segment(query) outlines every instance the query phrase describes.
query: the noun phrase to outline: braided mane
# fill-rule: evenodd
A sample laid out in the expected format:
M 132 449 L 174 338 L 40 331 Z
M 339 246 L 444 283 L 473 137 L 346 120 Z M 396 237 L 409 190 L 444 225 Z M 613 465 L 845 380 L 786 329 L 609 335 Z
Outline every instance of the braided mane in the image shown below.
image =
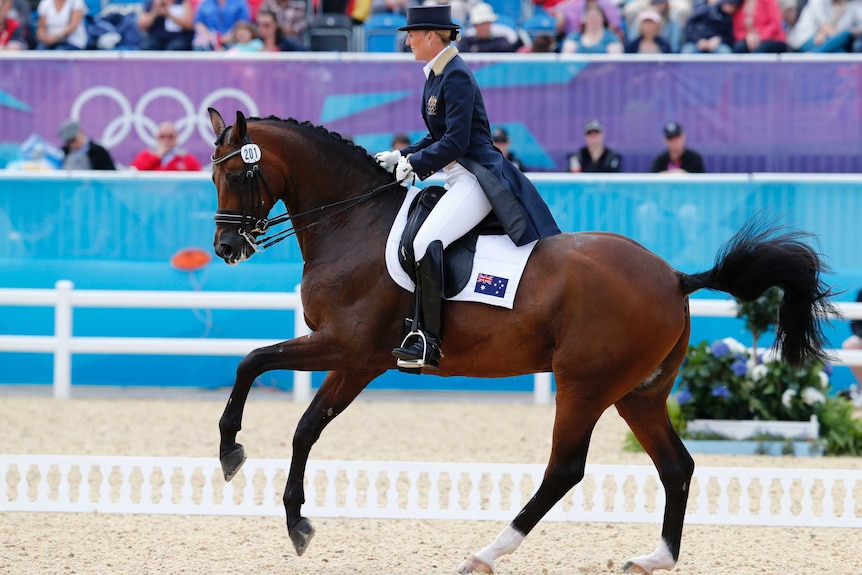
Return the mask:
M 308 121 L 302 121 L 292 118 L 281 118 L 271 115 L 265 118 L 251 117 L 246 118 L 247 122 L 273 122 L 295 126 L 310 131 L 323 137 L 328 137 L 339 143 L 349 149 L 352 153 L 361 155 L 367 163 L 379 170 L 385 171 L 374 159 L 364 147 L 358 145 L 350 139 L 345 137 L 337 132 L 331 131 L 321 125 L 316 125 Z M 223 139 L 226 130 L 219 136 L 219 140 Z M 218 145 L 219 141 L 215 143 Z

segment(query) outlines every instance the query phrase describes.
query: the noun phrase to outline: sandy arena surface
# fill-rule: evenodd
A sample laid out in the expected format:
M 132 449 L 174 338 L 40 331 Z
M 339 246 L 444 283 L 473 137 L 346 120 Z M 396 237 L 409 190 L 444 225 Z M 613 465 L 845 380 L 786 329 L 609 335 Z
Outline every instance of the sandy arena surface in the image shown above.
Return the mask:
M 507 523 L 398 520 L 311 519 L 318 533 L 303 558 L 296 558 L 280 517 L 205 517 L 40 513 L 0 513 L 0 574 L 20 575 L 91 574 L 204 574 L 208 575 L 261 574 L 370 574 L 391 573 L 451 574 L 466 555 L 488 544 Z M 312 453 L 312 459 L 404 460 L 545 463 L 549 454 L 553 407 L 530 405 L 527 396 L 420 397 L 368 392 L 327 428 Z M 2 395 L 4 422 L 0 445 L 1 453 L 216 457 L 219 419 L 229 390 L 217 390 L 158 400 L 156 392 L 140 398 L 121 392 L 99 398 L 99 392 L 64 401 L 29 392 Z M 688 575 L 862 574 L 862 529 L 724 527 L 691 525 L 685 528 L 680 562 L 673 572 Z M 498 574 L 617 574 L 628 557 L 652 552 L 660 537 L 659 525 L 541 522 L 515 554 L 497 560 Z M 305 406 L 290 402 L 290 395 L 254 388 L 239 438 L 251 458 L 289 458 L 294 427 Z M 602 419 L 594 434 L 588 463 L 651 464 L 645 454 L 622 451 L 626 426 L 612 408 Z M 808 467 L 862 469 L 862 458 L 790 458 L 697 455 L 694 460 L 702 466 Z

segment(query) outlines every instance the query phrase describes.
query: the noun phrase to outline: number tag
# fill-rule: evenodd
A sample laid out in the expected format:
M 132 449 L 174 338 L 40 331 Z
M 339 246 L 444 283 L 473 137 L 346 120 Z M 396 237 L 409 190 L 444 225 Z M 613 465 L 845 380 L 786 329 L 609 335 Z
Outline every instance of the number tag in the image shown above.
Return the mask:
M 257 145 L 252 143 L 243 145 L 241 149 L 241 155 L 245 163 L 253 164 L 259 162 L 261 158 L 261 150 Z

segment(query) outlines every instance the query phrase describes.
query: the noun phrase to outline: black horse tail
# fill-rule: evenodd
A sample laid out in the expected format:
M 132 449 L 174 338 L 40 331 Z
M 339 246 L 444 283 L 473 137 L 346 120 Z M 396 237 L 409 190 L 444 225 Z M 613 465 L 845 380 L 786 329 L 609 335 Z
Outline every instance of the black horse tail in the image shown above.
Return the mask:
M 835 308 L 829 299 L 834 293 L 821 279 L 821 274 L 829 271 L 818 252 L 805 242 L 813 238 L 812 234 L 775 225 L 756 217 L 750 221 L 718 251 L 714 268 L 708 271 L 691 275 L 677 272 L 683 293 L 687 295 L 703 288 L 726 292 L 743 301 L 753 301 L 771 287 L 777 286 L 784 290 L 777 321 L 775 346 L 787 362 L 794 366 L 801 366 L 809 359 L 828 360 L 824 348 L 823 321 L 830 315 L 837 315 Z

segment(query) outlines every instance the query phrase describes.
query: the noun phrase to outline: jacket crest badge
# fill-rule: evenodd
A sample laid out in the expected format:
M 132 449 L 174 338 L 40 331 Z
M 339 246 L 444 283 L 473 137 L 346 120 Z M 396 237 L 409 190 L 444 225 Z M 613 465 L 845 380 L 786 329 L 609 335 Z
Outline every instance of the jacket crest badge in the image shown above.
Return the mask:
M 429 98 L 426 104 L 426 110 L 428 115 L 436 115 L 437 111 L 437 96 L 433 95 L 429 97 Z

